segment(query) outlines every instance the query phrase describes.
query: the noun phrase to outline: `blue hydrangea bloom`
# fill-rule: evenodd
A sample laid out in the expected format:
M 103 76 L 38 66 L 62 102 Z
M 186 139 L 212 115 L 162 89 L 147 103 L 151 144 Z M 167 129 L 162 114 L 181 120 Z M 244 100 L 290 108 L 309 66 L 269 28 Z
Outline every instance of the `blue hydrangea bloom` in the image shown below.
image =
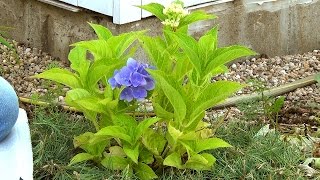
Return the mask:
M 113 77 L 108 80 L 109 84 L 111 85 L 112 89 L 119 88 L 123 86 L 125 87 L 122 91 L 120 95 L 120 100 L 125 100 L 129 102 L 130 102 L 135 99 L 139 101 L 144 100 L 147 96 L 147 91 L 153 90 L 155 86 L 155 83 L 153 79 L 150 75 L 146 70 L 146 68 L 154 69 L 154 67 L 150 66 L 147 64 L 142 64 L 131 58 L 129 58 L 127 62 L 127 65 L 122 68 L 123 69 L 117 70 L 115 71 Z

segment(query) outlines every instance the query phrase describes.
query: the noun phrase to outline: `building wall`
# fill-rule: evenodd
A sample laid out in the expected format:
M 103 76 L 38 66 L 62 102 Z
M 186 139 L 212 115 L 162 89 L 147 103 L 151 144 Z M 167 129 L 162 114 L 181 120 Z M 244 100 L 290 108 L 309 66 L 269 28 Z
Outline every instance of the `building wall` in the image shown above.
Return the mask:
M 234 0 L 236 1 L 215 5 L 206 6 L 199 8 L 211 13 L 216 14 L 219 18 L 216 20 L 205 21 L 194 24 L 190 28 L 190 33 L 198 37 L 205 31 L 218 24 L 220 28 L 219 33 L 220 46 L 224 46 L 234 44 L 240 44 L 248 46 L 259 53 L 271 56 L 300 53 L 320 48 L 320 0 L 299 0 L 295 1 L 287 0 L 280 0 L 274 1 L 266 0 L 262 1 L 242 0 Z M 150 17 L 140 21 L 122 25 L 114 25 L 111 18 L 100 14 L 85 10 L 76 13 L 67 11 L 35 0 L 0 0 L 0 25 L 10 26 L 15 28 L 12 33 L 13 38 L 30 46 L 37 47 L 65 61 L 70 48 L 70 44 L 82 40 L 86 40 L 94 38 L 94 34 L 87 23 L 90 22 L 98 23 L 107 26 L 115 34 L 136 30 L 146 29 L 150 29 L 150 34 L 156 35 L 160 33 L 161 28 L 161 24 L 155 17 Z M 136 57 L 146 59 L 141 50 L 140 50 Z

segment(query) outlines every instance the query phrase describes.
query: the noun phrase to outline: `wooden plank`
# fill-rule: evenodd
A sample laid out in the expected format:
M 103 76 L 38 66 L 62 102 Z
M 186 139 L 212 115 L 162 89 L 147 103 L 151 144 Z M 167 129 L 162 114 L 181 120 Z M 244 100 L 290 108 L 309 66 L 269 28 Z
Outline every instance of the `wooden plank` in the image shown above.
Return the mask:
M 93 0 L 95 1 L 89 0 L 78 0 L 78 6 L 81 7 L 97 12 L 110 16 L 113 16 L 114 12 L 113 11 L 114 4 L 114 0 Z
M 123 24 L 136 21 L 141 20 L 142 14 L 141 9 L 137 7 L 134 6 L 139 5 L 141 5 L 141 0 L 129 0 L 131 1 L 125 0 L 114 0 L 113 11 L 113 23 L 118 24 Z
M 316 83 L 315 76 L 317 75 L 311 75 L 311 76 L 301 79 L 295 81 L 278 87 L 273 88 L 269 90 L 264 91 L 264 95 L 267 97 L 272 97 L 277 96 L 296 90 L 297 88 L 301 88 Z M 212 109 L 221 109 L 226 107 L 233 106 L 239 103 L 243 102 L 257 100 L 255 99 L 261 98 L 261 94 L 259 93 L 251 93 L 253 94 L 239 95 L 241 96 L 232 97 L 221 103 L 213 107 Z

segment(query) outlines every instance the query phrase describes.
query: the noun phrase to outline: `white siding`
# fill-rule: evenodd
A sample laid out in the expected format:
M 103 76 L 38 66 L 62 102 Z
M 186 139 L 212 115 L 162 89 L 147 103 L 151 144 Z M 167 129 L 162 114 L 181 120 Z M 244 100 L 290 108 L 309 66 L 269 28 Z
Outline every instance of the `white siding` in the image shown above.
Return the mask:
M 113 16 L 113 12 L 114 0 L 78 0 L 78 6 L 81 7 L 92 10 L 93 11 L 110 16 Z
M 143 5 L 148 4 L 152 2 L 160 3 L 165 5 L 171 2 L 171 0 L 59 0 L 73 5 L 81 7 L 113 17 L 113 22 L 116 24 L 123 24 L 131 22 L 140 20 L 143 18 L 151 16 L 152 14 L 139 8 L 135 7 L 135 5 Z M 188 7 L 210 2 L 220 1 L 222 0 L 184 0 L 185 6 Z

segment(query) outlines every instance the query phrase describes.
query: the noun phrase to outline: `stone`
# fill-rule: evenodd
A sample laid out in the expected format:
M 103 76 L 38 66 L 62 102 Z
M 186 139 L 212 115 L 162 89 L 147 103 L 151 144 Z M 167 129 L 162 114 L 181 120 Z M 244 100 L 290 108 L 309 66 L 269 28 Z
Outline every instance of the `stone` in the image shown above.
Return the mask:
M 2 141 L 11 131 L 17 120 L 19 112 L 19 105 L 18 98 L 13 88 L 6 80 L 1 77 L 0 78 L 0 141 Z

